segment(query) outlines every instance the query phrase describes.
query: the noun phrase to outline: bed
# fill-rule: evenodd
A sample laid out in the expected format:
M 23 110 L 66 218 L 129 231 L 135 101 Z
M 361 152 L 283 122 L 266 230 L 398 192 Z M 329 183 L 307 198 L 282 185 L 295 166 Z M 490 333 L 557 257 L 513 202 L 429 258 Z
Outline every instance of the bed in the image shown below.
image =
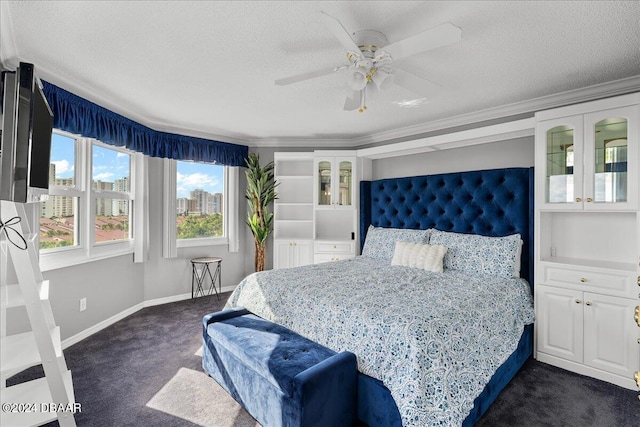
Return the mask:
M 240 283 L 227 302 L 227 308 L 241 306 L 268 320 L 278 323 L 336 351 L 348 350 L 356 354 L 358 361 L 358 418 L 371 427 L 383 426 L 474 425 L 530 355 L 532 351 L 533 300 L 530 285 L 532 278 L 532 168 L 509 168 L 362 182 L 360 188 L 360 229 L 363 255 L 350 260 L 251 274 Z M 434 269 L 409 267 L 406 261 L 417 257 L 399 257 L 398 241 L 411 243 L 405 248 L 423 250 L 441 246 L 449 249 Z M 492 253 L 476 260 L 477 247 L 486 247 L 481 254 Z

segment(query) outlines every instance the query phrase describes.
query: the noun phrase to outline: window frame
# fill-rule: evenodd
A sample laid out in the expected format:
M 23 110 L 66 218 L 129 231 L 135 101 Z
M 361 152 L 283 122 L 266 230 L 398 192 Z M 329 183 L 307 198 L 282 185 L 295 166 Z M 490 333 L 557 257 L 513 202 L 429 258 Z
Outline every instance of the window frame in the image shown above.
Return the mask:
M 55 248 L 39 249 L 41 271 L 46 271 L 128 254 L 134 253 L 136 240 L 143 239 L 143 226 L 136 226 L 136 210 L 145 208 L 142 203 L 137 203 L 136 192 L 136 185 L 138 181 L 143 179 L 144 169 L 143 154 L 130 151 L 124 148 L 113 146 L 92 138 L 87 138 L 56 129 L 53 132 L 75 140 L 74 179 L 74 187 L 50 186 L 48 195 L 78 197 L 75 230 L 77 245 Z M 92 180 L 93 148 L 95 146 L 124 153 L 130 156 L 129 169 L 129 192 L 101 191 L 93 190 Z M 97 198 L 112 198 L 129 200 L 129 238 L 111 241 L 95 242 L 95 226 L 96 222 L 95 207 Z M 35 203 L 33 217 L 35 224 L 39 224 L 41 207 L 40 203 Z
M 178 249 L 195 247 L 228 245 L 230 252 L 238 252 L 238 232 L 237 203 L 239 191 L 238 182 L 238 173 L 239 168 L 225 165 L 217 165 L 223 168 L 223 237 L 212 237 L 181 239 L 177 238 L 177 226 L 176 222 L 177 210 L 177 159 L 164 159 L 164 181 L 165 195 L 163 205 L 163 258 L 176 258 Z M 206 164 L 216 165 L 214 162 Z

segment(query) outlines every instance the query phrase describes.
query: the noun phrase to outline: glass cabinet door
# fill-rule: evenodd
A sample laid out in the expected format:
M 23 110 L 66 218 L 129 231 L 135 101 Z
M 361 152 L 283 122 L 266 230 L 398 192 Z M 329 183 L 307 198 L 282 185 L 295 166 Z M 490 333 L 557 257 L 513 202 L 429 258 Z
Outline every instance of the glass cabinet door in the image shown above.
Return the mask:
M 546 133 L 546 191 L 548 203 L 571 203 L 574 199 L 574 179 L 575 151 L 574 130 L 571 126 L 560 125 L 549 129 Z
M 637 209 L 638 203 L 638 106 L 634 105 L 586 114 L 584 120 L 585 144 L 585 185 L 585 209 Z
M 339 184 L 339 189 L 338 200 L 335 202 L 339 205 L 344 206 L 351 206 L 352 204 L 353 166 L 351 161 L 343 160 L 339 162 L 339 178 L 338 176 Z
M 331 161 L 323 160 L 318 163 L 318 168 L 317 173 L 318 181 L 318 185 L 317 189 L 318 193 L 318 205 L 323 206 L 328 206 L 332 205 L 332 196 L 331 192 L 332 188 L 332 166 Z
M 593 202 L 627 202 L 627 150 L 628 146 L 627 127 L 627 119 L 621 117 L 604 119 L 596 123 L 594 129 L 594 156 L 594 183 Z
M 540 165 L 536 171 L 536 191 L 542 193 L 540 208 L 555 209 L 581 209 L 583 193 L 583 116 L 569 116 L 560 118 L 539 121 L 536 126 L 536 164 Z

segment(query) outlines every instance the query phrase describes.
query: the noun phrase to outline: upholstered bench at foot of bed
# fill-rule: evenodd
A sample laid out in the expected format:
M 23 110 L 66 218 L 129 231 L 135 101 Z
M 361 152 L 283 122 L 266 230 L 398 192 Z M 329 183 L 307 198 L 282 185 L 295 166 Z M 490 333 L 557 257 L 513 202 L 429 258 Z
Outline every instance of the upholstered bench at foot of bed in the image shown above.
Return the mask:
M 207 315 L 203 319 L 203 369 L 212 377 L 264 427 L 352 426 L 356 416 L 357 378 L 357 366 L 355 354 L 348 352 L 337 353 L 281 326 L 261 318 L 244 309 L 233 309 Z

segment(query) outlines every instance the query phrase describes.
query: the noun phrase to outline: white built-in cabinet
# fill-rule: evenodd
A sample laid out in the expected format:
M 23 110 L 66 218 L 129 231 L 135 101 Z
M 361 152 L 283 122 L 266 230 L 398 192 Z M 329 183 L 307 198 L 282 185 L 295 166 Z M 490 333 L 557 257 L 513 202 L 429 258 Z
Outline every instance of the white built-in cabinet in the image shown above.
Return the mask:
M 536 358 L 544 362 L 632 389 L 637 389 L 636 372 L 640 371 L 640 324 L 636 314 L 640 305 L 640 220 L 639 201 L 640 131 L 639 92 L 540 112 L 536 114 L 535 253 Z
M 311 264 L 313 261 L 313 240 L 287 239 L 274 239 L 274 268 L 286 268 Z
M 358 245 L 357 221 L 358 189 L 359 181 L 370 174 L 370 161 L 356 158 L 355 151 L 339 151 L 317 150 L 313 152 L 278 152 L 274 154 L 275 169 L 278 197 L 274 204 L 275 219 L 274 226 L 274 268 L 286 268 L 309 264 L 334 261 L 355 257 Z

